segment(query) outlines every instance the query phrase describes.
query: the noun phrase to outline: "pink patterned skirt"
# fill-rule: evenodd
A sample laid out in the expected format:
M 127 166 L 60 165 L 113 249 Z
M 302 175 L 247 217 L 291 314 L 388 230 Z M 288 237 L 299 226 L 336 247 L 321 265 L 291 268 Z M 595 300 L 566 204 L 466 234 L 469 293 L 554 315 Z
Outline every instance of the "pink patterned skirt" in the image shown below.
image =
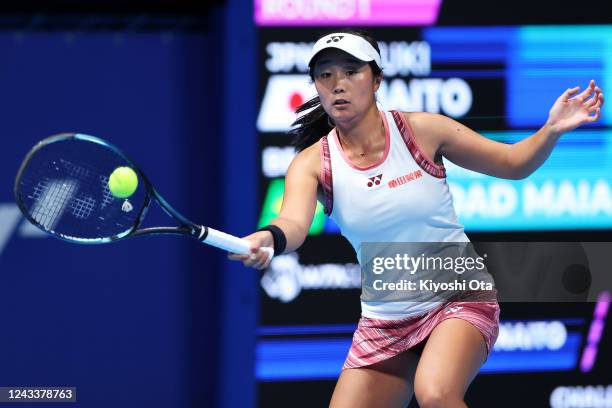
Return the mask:
M 479 330 L 485 341 L 487 349 L 487 355 L 491 350 L 499 333 L 499 315 L 500 311 L 498 301 L 449 301 L 433 310 L 421 315 L 398 320 L 388 320 L 374 319 L 362 316 L 353 337 L 351 348 L 342 369 L 364 367 L 388 359 L 416 346 L 425 340 L 439 323 L 450 318 L 458 318 L 468 321 Z

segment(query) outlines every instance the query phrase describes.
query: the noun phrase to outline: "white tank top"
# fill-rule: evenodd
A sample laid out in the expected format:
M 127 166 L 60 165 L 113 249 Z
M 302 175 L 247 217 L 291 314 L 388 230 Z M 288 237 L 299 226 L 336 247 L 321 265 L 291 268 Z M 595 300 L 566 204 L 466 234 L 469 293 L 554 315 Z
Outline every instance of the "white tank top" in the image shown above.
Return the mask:
M 325 211 L 335 222 L 353 247 L 361 264 L 361 242 L 469 242 L 463 226 L 458 222 L 443 165 L 430 161 L 418 146 L 408 124 L 400 112 L 381 112 L 385 128 L 386 147 L 383 156 L 379 162 L 367 167 L 359 167 L 350 162 L 341 148 L 335 128 L 321 139 L 321 179 L 325 200 Z M 398 319 L 422 314 L 438 306 L 441 302 L 369 302 L 361 301 L 362 316 L 379 319 Z

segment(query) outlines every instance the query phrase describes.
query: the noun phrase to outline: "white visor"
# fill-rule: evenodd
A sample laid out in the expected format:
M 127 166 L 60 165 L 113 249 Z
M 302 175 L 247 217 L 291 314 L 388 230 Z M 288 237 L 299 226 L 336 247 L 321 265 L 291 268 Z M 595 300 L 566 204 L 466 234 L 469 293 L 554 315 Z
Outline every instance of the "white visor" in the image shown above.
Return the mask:
M 314 44 L 309 61 L 308 65 L 311 65 L 315 56 L 324 49 L 331 48 L 339 49 L 362 61 L 366 62 L 375 61 L 378 67 L 382 69 L 381 59 L 380 55 L 372 45 L 363 38 L 357 35 L 346 33 L 332 33 L 321 38 Z

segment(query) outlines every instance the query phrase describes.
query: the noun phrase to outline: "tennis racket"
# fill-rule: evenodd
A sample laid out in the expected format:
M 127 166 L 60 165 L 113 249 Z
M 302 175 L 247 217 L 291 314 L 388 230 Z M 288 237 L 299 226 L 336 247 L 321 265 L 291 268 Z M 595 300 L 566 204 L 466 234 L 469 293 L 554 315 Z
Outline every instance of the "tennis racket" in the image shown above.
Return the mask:
M 41 141 L 30 150 L 21 165 L 15 180 L 14 191 L 16 202 L 23 215 L 34 225 L 54 237 L 71 242 L 85 244 L 103 244 L 134 236 L 162 234 L 174 234 L 190 236 L 203 243 L 235 253 L 250 254 L 250 242 L 206 226 L 193 223 L 175 210 L 161 197 L 141 170 L 117 148 L 103 140 L 92 136 L 75 133 L 64 133 L 49 137 Z M 117 198 L 110 191 L 108 185 L 109 177 L 116 167 L 129 166 L 138 176 L 138 185 L 134 193 L 127 198 Z M 142 222 L 153 199 L 178 225 L 141 228 Z M 274 253 L 272 248 L 260 248 L 267 252 L 270 259 Z

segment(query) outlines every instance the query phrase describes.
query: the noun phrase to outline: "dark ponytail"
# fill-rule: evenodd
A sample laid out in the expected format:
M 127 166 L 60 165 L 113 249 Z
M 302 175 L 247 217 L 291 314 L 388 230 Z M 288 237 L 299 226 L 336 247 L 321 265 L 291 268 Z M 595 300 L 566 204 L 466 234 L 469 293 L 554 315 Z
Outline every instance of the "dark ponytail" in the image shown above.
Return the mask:
M 313 110 L 301 116 L 291 124 L 296 127 L 287 132 L 292 136 L 291 146 L 294 146 L 296 151 L 299 152 L 314 144 L 323 136 L 329 133 L 333 127 L 331 126 L 328 114 L 324 110 L 317 95 L 297 108 L 295 112 L 297 114 L 308 110 L 314 108 Z
M 299 152 L 314 144 L 324 136 L 330 132 L 333 127 L 330 118 L 323 108 L 320 103 L 319 97 L 315 96 L 298 107 L 294 113 L 299 114 L 306 111 L 310 111 L 298 117 L 291 125 L 293 127 L 288 133 L 292 138 L 291 145 L 294 146 L 296 151 Z M 357 35 L 363 38 L 371 44 L 380 55 L 380 50 L 376 41 L 367 31 L 359 29 L 352 29 L 348 28 L 334 31 Z M 382 74 L 382 71 L 373 60 L 369 63 L 375 77 Z M 313 63 L 310 68 L 309 74 L 312 81 L 314 81 Z

